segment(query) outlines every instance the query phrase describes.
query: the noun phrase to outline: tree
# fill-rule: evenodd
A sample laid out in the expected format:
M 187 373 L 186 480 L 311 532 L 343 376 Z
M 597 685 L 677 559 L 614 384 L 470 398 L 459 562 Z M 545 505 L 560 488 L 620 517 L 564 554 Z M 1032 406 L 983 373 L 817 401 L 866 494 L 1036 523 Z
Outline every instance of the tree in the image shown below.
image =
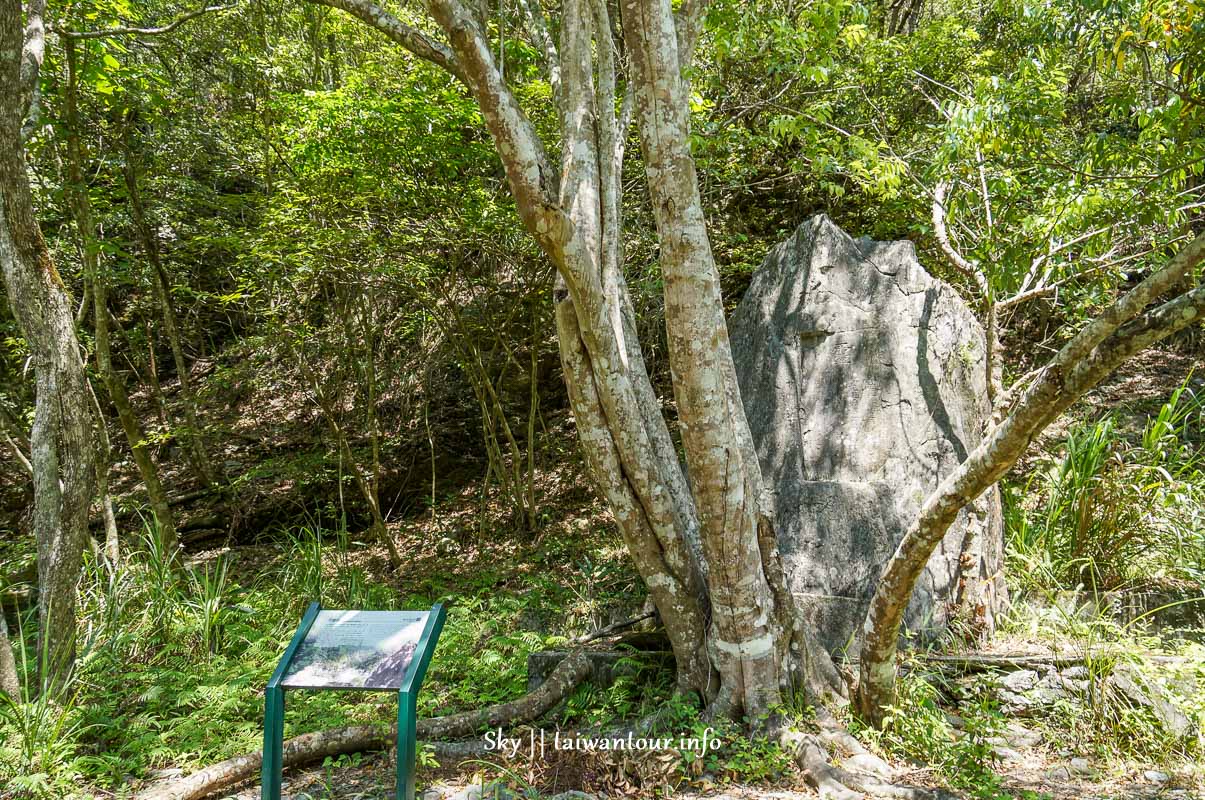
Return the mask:
M 563 366 L 587 464 L 615 517 L 665 623 L 677 659 L 679 688 L 696 691 L 716 713 L 756 717 L 777 705 L 784 690 L 803 681 L 815 697 L 839 688 L 826 655 L 814 645 L 787 592 L 771 529 L 760 507 L 762 481 L 735 382 L 718 284 L 689 145 L 689 103 L 683 74 L 700 29 L 704 3 L 685 3 L 676 20 L 667 1 L 631 0 L 622 4 L 623 47 L 615 42 L 607 3 L 564 2 L 555 43 L 539 3 L 523 3 L 531 38 L 546 56 L 546 71 L 560 119 L 561 171 L 556 181 L 545 148 L 507 85 L 481 19 L 457 0 L 433 0 L 429 11 L 448 41 L 444 45 L 367 0 L 312 0 L 344 10 L 463 82 L 480 106 L 504 167 L 523 222 L 559 272 L 554 298 Z M 1008 415 L 927 501 L 883 576 L 866 623 L 859 698 L 863 714 L 875 721 L 894 694 L 894 655 L 902 612 L 925 562 L 959 510 L 998 480 L 1040 430 L 1125 358 L 1196 320 L 1205 298 L 1200 288 L 1147 312 L 1147 306 L 1192 272 L 1202 257 L 1199 237 L 1166 266 L 1081 331 L 1015 401 L 1002 404 Z M 618 174 L 632 106 L 638 113 L 644 164 L 660 243 L 671 369 L 690 483 L 681 470 L 648 380 L 622 273 Z M 631 70 L 621 71 L 615 52 L 627 53 Z M 619 78 L 626 78 L 626 91 L 619 103 Z
M 560 120 L 561 168 L 558 182 L 544 146 L 504 79 L 480 19 L 457 0 L 434 2 L 430 11 L 450 44 L 441 44 L 376 5 L 358 0 L 324 2 L 344 10 L 462 81 L 479 104 L 504 166 L 522 220 L 559 272 L 554 297 L 563 368 L 588 468 L 608 502 L 664 622 L 677 659 L 679 689 L 695 692 L 719 714 L 759 716 L 779 703 L 783 690 L 804 680 L 817 694 L 839 689 L 827 657 L 811 644 L 786 588 L 771 530 L 761 509 L 761 477 L 737 389 L 719 291 L 688 142 L 689 110 L 682 69 L 698 36 L 703 4 L 688 2 L 676 22 L 667 2 L 624 4 L 623 47 L 617 41 L 607 3 L 571 2 L 561 8 L 559 44 L 538 3 L 523 4 L 532 37 L 545 55 L 545 68 Z M 639 112 L 642 143 L 661 243 L 671 361 L 690 483 L 681 466 L 645 366 L 622 268 L 622 216 L 619 179 L 632 111 Z M 615 54 L 626 50 L 633 64 L 629 75 Z
M 70 36 L 64 36 L 68 75 L 64 95 L 67 155 L 68 198 L 80 238 L 84 271 L 92 291 L 97 367 L 110 400 L 114 406 L 148 496 L 156 526 L 156 532 L 161 548 L 174 560 L 178 555 L 178 539 L 173 515 L 155 462 L 146 443 L 146 436 L 130 401 L 122 377 L 113 364 L 110 337 L 110 311 L 108 305 L 108 276 L 100 262 L 100 247 L 84 173 L 80 128 L 82 124 L 78 104 L 78 80 L 79 72 L 77 40 Z M 187 388 L 187 378 L 181 375 L 182 386 Z M 191 408 L 189 393 L 185 408 Z
M 12 311 L 26 339 L 34 369 L 36 388 L 35 416 L 31 434 L 31 458 L 34 486 L 33 528 L 38 544 L 39 611 L 43 676 L 52 683 L 63 680 L 73 663 L 76 631 L 75 598 L 88 531 L 88 516 L 95 484 L 92 408 L 68 292 L 50 257 L 34 211 L 25 158 L 22 130 L 35 97 L 45 43 L 43 0 L 31 0 L 23 9 L 20 0 L 5 0 L 0 6 L 0 219 L 0 262 Z

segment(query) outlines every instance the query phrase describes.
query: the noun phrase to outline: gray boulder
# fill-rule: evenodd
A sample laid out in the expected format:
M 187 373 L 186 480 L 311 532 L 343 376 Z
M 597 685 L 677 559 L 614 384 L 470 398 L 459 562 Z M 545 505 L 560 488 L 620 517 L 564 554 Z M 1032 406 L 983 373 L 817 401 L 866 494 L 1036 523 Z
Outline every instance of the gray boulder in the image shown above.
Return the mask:
M 742 397 L 758 453 L 790 585 L 825 645 L 836 652 L 854 643 L 881 571 L 926 497 L 979 442 L 988 418 L 982 327 L 953 289 L 921 268 L 911 243 L 853 240 L 823 214 L 804 222 L 790 239 L 773 248 L 755 275 L 729 326 Z M 989 631 L 1005 598 L 1002 576 L 1002 520 L 998 493 L 994 490 L 963 511 L 931 559 L 915 591 L 904 622 L 910 630 L 928 638 L 945 631 L 956 613 L 981 630 Z

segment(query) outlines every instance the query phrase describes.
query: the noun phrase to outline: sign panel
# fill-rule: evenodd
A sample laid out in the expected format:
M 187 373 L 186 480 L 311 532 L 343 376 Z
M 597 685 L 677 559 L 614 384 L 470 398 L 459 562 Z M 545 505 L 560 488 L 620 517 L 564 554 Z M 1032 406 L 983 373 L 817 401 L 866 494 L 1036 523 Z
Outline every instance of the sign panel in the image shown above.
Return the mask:
M 280 685 L 285 688 L 400 689 L 427 623 L 429 611 L 407 611 L 320 610 L 291 661 Z
M 322 610 L 317 602 L 311 603 L 265 688 L 263 755 L 261 770 L 261 800 L 281 800 L 285 695 L 288 689 L 326 690 L 333 689 L 395 690 L 398 694 L 396 797 L 400 800 L 415 800 L 415 783 L 417 700 L 447 613 L 439 602 L 428 611 L 390 611 Z

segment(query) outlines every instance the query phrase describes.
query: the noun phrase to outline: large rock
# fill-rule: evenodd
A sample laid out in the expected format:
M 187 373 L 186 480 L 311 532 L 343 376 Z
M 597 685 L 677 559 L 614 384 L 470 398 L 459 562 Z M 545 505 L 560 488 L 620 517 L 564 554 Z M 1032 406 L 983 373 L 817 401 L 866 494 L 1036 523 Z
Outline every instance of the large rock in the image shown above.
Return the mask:
M 768 253 L 729 325 L 744 405 L 759 455 L 791 587 L 830 650 L 843 650 L 860 635 L 862 620 L 880 574 L 927 494 L 978 444 L 987 419 L 983 328 L 952 288 L 921 268 L 911 242 L 854 241 L 825 216 L 816 216 Z M 1005 596 L 1001 578 L 1002 522 L 998 492 L 993 491 L 962 512 L 931 559 L 915 591 L 904 622 L 909 630 L 929 637 L 946 629 L 957 612 L 975 627 L 990 629 Z

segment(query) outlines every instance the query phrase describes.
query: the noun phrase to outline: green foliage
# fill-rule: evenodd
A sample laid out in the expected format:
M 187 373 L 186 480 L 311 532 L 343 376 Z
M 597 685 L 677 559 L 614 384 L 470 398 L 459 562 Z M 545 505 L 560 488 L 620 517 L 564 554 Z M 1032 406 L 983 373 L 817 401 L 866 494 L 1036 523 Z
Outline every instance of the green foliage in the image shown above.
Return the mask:
M 16 631 L 15 648 L 20 655 L 21 688 L 18 698 L 0 692 L 0 782 L 7 783 L 18 796 L 38 800 L 78 796 L 71 791 L 78 775 L 72 765 L 82 727 L 78 706 L 79 685 L 74 675 L 52 691 L 44 675 L 39 681 L 36 666 L 23 645 L 22 627 Z M 47 660 L 43 650 L 41 660 Z
M 198 627 L 203 648 L 209 654 L 216 653 L 221 645 L 225 624 L 229 615 L 228 606 L 228 560 L 220 556 L 215 565 L 192 570 L 188 574 L 191 597 L 185 603 L 186 607 L 194 613 L 200 621 Z
M 614 682 L 602 690 L 591 683 L 581 684 L 566 701 L 561 717 L 562 724 L 574 724 L 592 727 L 605 725 L 616 719 L 639 719 L 654 713 L 666 703 L 673 702 L 674 677 L 671 665 L 665 658 L 634 652 L 616 661 L 613 668 Z

